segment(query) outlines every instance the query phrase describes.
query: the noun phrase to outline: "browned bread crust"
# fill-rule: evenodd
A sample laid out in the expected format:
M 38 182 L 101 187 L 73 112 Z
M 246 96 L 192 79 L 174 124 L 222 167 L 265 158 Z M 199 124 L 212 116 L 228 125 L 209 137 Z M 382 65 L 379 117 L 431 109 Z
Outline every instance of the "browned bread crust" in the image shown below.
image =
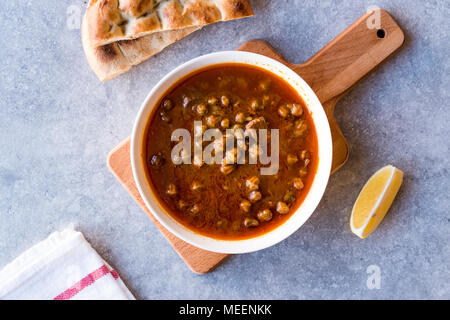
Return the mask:
M 177 30 L 172 30 L 155 33 L 133 40 L 128 40 L 120 41 L 97 47 L 92 47 L 88 39 L 89 32 L 85 20 L 83 20 L 82 27 L 82 43 L 89 65 L 101 81 L 106 81 L 130 70 L 132 66 L 142 62 L 164 49 L 164 48 L 201 28 L 201 26 L 188 28 Z
M 166 47 L 208 24 L 220 21 L 235 19 L 254 15 L 249 0 L 91 0 L 86 11 L 82 24 L 82 43 L 89 64 L 100 80 L 107 81 L 131 69 L 132 66 L 140 63 L 161 51 Z
M 133 40 L 157 32 L 204 25 L 216 22 L 252 16 L 253 12 L 249 0 L 119 0 L 91 0 L 86 13 L 86 21 L 89 31 L 89 42 L 92 47 L 101 46 L 121 40 Z

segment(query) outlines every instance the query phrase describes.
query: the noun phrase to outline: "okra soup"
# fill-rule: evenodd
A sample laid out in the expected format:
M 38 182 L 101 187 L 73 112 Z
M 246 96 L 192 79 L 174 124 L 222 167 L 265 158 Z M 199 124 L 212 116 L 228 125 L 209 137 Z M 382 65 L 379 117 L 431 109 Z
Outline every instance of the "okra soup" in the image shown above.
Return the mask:
M 269 232 L 281 225 L 293 214 L 302 203 L 311 187 L 318 165 L 318 147 L 316 130 L 310 112 L 299 94 L 284 80 L 266 70 L 244 64 L 223 64 L 201 69 L 178 81 L 162 97 L 147 121 L 142 152 L 147 179 L 160 204 L 171 217 L 187 228 L 199 234 L 221 240 L 239 240 L 253 238 Z

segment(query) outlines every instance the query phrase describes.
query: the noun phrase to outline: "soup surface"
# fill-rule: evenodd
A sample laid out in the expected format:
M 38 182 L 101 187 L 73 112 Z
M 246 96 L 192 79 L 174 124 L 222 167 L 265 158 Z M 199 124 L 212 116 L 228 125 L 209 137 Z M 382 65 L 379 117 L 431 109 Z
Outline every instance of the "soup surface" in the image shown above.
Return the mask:
M 201 69 L 179 81 L 167 91 L 148 120 L 145 136 L 143 158 L 149 183 L 161 204 L 172 217 L 188 228 L 200 234 L 218 239 L 237 240 L 255 237 L 271 231 L 286 221 L 301 204 L 309 191 L 318 165 L 317 135 L 310 113 L 301 97 L 286 81 L 260 68 L 239 64 L 224 64 Z M 267 129 L 269 143 L 267 153 L 272 153 L 271 140 L 274 136 L 272 129 L 278 129 L 279 143 L 279 168 L 275 175 L 261 175 L 261 169 L 271 165 L 262 163 L 250 164 L 249 157 L 254 148 L 249 148 L 250 141 L 246 140 L 243 147 L 247 152 L 242 161 L 237 164 L 236 149 L 225 149 L 225 143 L 218 143 L 217 154 L 223 146 L 224 159 L 221 163 L 208 164 L 194 157 L 194 138 L 209 128 L 218 128 L 228 138 L 227 129 L 232 129 L 235 137 L 240 132 L 247 133 L 251 128 L 257 131 L 258 137 Z M 187 129 L 192 137 L 191 153 L 181 152 L 179 158 L 191 160 L 192 164 L 174 164 L 172 150 L 181 141 L 171 141 L 172 132 L 179 128 Z M 194 121 L 202 121 L 201 130 L 194 130 Z M 202 141 L 202 148 L 210 145 L 212 141 Z M 260 154 L 260 150 L 256 148 L 256 155 Z

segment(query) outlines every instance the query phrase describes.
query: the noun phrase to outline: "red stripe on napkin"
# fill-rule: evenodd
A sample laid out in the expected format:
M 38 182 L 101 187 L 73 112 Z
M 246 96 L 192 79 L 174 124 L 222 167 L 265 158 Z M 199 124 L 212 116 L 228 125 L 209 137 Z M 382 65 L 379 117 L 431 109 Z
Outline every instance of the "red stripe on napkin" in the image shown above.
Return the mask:
M 119 276 L 115 270 L 110 270 L 105 264 L 99 268 L 88 275 L 56 297 L 52 300 L 67 300 L 73 297 L 85 288 L 93 284 L 97 280 L 110 273 L 114 279 L 119 279 Z

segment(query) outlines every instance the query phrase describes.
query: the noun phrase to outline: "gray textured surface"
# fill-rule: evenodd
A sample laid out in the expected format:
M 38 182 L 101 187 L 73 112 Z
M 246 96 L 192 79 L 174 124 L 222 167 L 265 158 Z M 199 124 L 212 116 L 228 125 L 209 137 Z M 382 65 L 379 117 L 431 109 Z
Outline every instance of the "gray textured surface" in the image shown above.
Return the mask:
M 448 110 L 449 91 L 449 1 L 310 1 L 282 1 L 254 0 L 255 18 L 210 26 L 176 44 L 127 74 L 105 84 L 100 83 L 89 68 L 82 52 L 78 30 L 70 30 L 66 25 L 66 10 L 70 4 L 85 8 L 82 1 L 35 1 L 0 1 L 0 129 L 0 267 L 53 231 L 74 222 L 92 244 L 118 271 L 138 298 L 159 298 L 240 298 L 286 299 L 335 298 L 450 298 L 450 241 L 449 160 L 450 114 Z M 313 54 L 354 21 L 372 4 L 388 9 L 407 33 L 406 47 L 347 96 L 337 107 L 337 117 L 351 146 L 351 156 L 345 167 L 332 177 L 325 196 L 314 216 L 294 235 L 279 245 L 260 252 L 232 257 L 211 274 L 201 276 L 191 273 L 158 231 L 108 171 L 105 162 L 108 151 L 129 134 L 139 106 L 150 89 L 165 73 L 184 61 L 209 52 L 235 48 L 247 40 L 261 38 L 271 42 L 288 60 L 301 62 Z M 352 234 L 348 226 L 351 207 L 360 189 L 368 177 L 380 167 L 390 162 L 405 171 L 405 181 L 398 198 L 382 225 L 372 236 L 363 241 Z M 381 290 L 370 290 L 366 288 L 367 267 L 374 264 L 382 268 Z

